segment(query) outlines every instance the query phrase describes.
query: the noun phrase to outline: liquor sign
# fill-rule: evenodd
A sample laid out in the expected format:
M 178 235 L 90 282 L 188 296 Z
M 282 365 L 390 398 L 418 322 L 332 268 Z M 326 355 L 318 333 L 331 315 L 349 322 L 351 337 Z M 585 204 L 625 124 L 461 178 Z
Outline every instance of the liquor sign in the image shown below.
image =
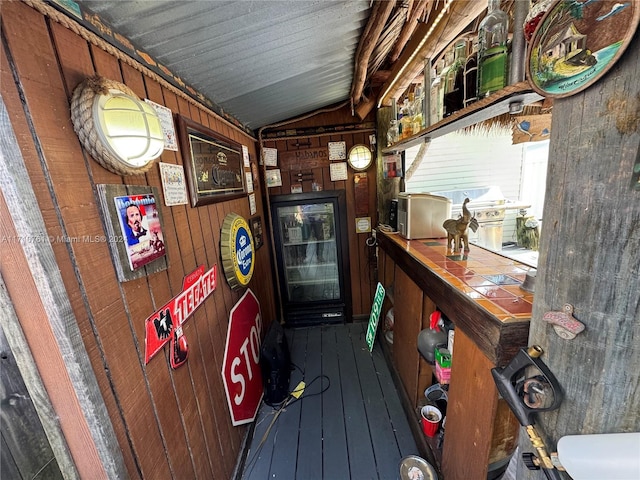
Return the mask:
M 254 420 L 263 395 L 263 386 L 259 361 L 260 357 L 262 322 L 259 302 L 251 290 L 247 289 L 244 295 L 232 309 L 230 315 L 222 370 L 222 374 L 227 399 L 233 425 L 237 426 Z
M 385 295 L 385 290 L 381 283 L 378 282 L 374 298 L 366 335 L 366 341 L 370 352 L 372 351 L 373 347 L 380 314 Z
M 205 273 L 204 266 L 201 265 L 193 272 L 184 278 L 182 292 L 168 302 L 153 314 L 146 319 L 145 356 L 145 365 L 164 347 L 167 342 L 172 341 L 171 356 L 171 364 L 174 369 L 186 362 L 188 354 L 188 346 L 181 327 L 186 321 L 216 288 L 217 284 L 217 264 Z

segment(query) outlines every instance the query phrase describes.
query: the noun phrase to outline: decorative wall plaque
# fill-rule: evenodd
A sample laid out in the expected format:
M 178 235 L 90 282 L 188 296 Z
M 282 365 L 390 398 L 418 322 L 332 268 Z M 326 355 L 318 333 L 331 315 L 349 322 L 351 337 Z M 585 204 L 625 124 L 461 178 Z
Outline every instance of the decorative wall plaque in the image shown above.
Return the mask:
M 329 160 L 346 160 L 346 144 L 345 140 L 340 142 L 328 142 Z
M 178 116 L 182 157 L 187 177 L 192 207 L 238 198 L 246 194 L 244 179 L 244 163 L 241 146 L 234 142 L 221 136 L 215 132 L 182 116 Z
M 610 69 L 624 52 L 633 37 L 640 19 L 640 3 L 632 1 L 623 2 L 604 0 L 583 2 L 560 0 L 548 10 L 538 25 L 529 44 L 527 67 L 527 73 L 533 88 L 543 96 L 560 98 L 572 95 L 585 89 L 594 83 Z

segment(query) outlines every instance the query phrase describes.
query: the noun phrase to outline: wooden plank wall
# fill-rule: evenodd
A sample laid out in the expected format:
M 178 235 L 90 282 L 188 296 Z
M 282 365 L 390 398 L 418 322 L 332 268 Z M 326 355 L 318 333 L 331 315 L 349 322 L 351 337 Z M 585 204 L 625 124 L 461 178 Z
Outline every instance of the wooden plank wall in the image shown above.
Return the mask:
M 538 415 L 535 421 L 549 451 L 555 451 L 557 442 L 562 436 L 633 432 L 640 430 L 640 352 L 640 195 L 633 174 L 640 156 L 640 36 L 637 31 L 629 46 L 609 72 L 586 90 L 554 102 L 544 211 L 545 223 L 541 236 L 535 299 L 528 344 L 539 344 L 545 352 L 541 358 L 555 375 L 564 391 L 563 402 L 558 410 Z M 574 306 L 573 316 L 587 327 L 572 340 L 561 338 L 543 318 L 546 312 L 561 310 L 565 303 Z M 519 464 L 517 478 L 536 479 L 540 477 Z M 520 449 L 530 448 L 528 437 L 524 432 L 520 435 Z
M 369 315 L 377 281 L 375 267 L 375 249 L 365 244 L 371 233 L 356 233 L 356 218 L 354 176 L 355 172 L 349 167 L 347 181 L 331 181 L 328 157 L 318 159 L 313 168 L 289 162 L 279 162 L 282 180 L 282 187 L 269 187 L 268 196 L 291 194 L 292 185 L 302 184 L 303 192 L 311 192 L 314 181 L 324 190 L 346 190 L 348 239 L 349 243 L 350 275 L 353 312 L 354 317 Z M 355 130 L 350 132 L 339 133 L 274 140 L 268 139 L 262 141 L 265 147 L 278 149 L 278 156 L 283 153 L 328 148 L 328 142 L 346 142 L 347 153 L 352 146 L 359 144 L 369 145 L 369 137 L 374 131 Z M 347 106 L 334 112 L 319 114 L 308 119 L 277 128 L 272 130 L 319 128 L 324 126 L 351 125 L 358 122 L 351 115 Z M 373 154 L 374 162 L 367 171 L 369 213 L 357 217 L 370 216 L 373 229 L 377 226 L 376 196 L 376 167 L 375 162 L 376 154 L 374 150 Z M 364 120 L 372 125 L 376 118 L 372 115 Z M 302 183 L 298 177 L 300 173 L 304 174 Z
M 170 267 L 165 271 L 125 283 L 118 282 L 106 243 L 53 242 L 53 250 L 76 318 L 131 478 L 230 478 L 246 428 L 232 426 L 220 373 L 230 310 L 243 293 L 229 289 L 220 264 L 220 228 L 226 214 L 233 212 L 250 217 L 248 200 L 243 198 L 197 208 L 186 206 L 167 207 L 160 201 L 164 222 L 163 229 Z M 3 34 L 1 92 L 11 119 L 49 235 L 80 238 L 105 234 L 95 193 L 97 184 L 130 184 L 155 186 L 162 192 L 158 168 L 154 167 L 146 175 L 123 177 L 108 172 L 83 151 L 70 123 L 69 99 L 76 84 L 95 73 L 126 84 L 141 98 L 147 98 L 248 147 L 252 163 L 257 161 L 255 140 L 127 64 L 84 40 L 81 36 L 48 19 L 22 2 L 5 2 L 2 7 L 2 30 Z M 144 319 L 181 291 L 183 277 L 200 265 L 210 266 L 219 264 L 219 286 L 183 327 L 191 349 L 188 363 L 174 372 L 169 365 L 168 348 L 144 366 Z M 268 237 L 263 248 L 257 250 L 254 276 L 250 286 L 260 300 L 265 327 L 275 316 L 274 288 L 271 281 L 273 268 Z M 183 163 L 178 152 L 165 151 L 159 160 L 168 163 Z M 261 185 L 255 184 L 258 213 L 264 218 Z M 31 328 L 28 311 L 16 311 L 28 334 Z

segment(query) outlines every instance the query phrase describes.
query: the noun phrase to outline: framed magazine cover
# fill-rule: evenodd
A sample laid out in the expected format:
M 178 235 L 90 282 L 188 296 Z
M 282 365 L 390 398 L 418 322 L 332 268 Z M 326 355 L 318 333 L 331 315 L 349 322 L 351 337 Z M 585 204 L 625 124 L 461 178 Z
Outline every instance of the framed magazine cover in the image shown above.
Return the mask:
M 155 195 L 151 194 L 142 194 L 117 196 L 113 198 L 118 216 L 122 236 L 126 244 L 127 259 L 132 272 L 165 255 L 164 237 L 159 217 L 157 202 Z
M 158 191 L 155 187 L 99 184 L 97 188 L 99 196 L 99 202 L 110 246 L 111 256 L 120 282 L 129 281 L 153 273 L 164 270 L 168 267 L 164 234 L 162 226 L 162 216 Z

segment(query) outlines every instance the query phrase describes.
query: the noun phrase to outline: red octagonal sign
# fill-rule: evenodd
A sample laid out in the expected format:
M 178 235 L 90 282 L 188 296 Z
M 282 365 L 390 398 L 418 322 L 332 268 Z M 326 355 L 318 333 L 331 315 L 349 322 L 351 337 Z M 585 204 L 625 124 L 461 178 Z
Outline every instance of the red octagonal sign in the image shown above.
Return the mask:
M 254 420 L 263 395 L 263 389 L 261 373 L 259 364 L 262 322 L 259 302 L 251 290 L 247 289 L 244 295 L 231 310 L 226 342 L 222 373 L 228 403 L 234 427 Z

